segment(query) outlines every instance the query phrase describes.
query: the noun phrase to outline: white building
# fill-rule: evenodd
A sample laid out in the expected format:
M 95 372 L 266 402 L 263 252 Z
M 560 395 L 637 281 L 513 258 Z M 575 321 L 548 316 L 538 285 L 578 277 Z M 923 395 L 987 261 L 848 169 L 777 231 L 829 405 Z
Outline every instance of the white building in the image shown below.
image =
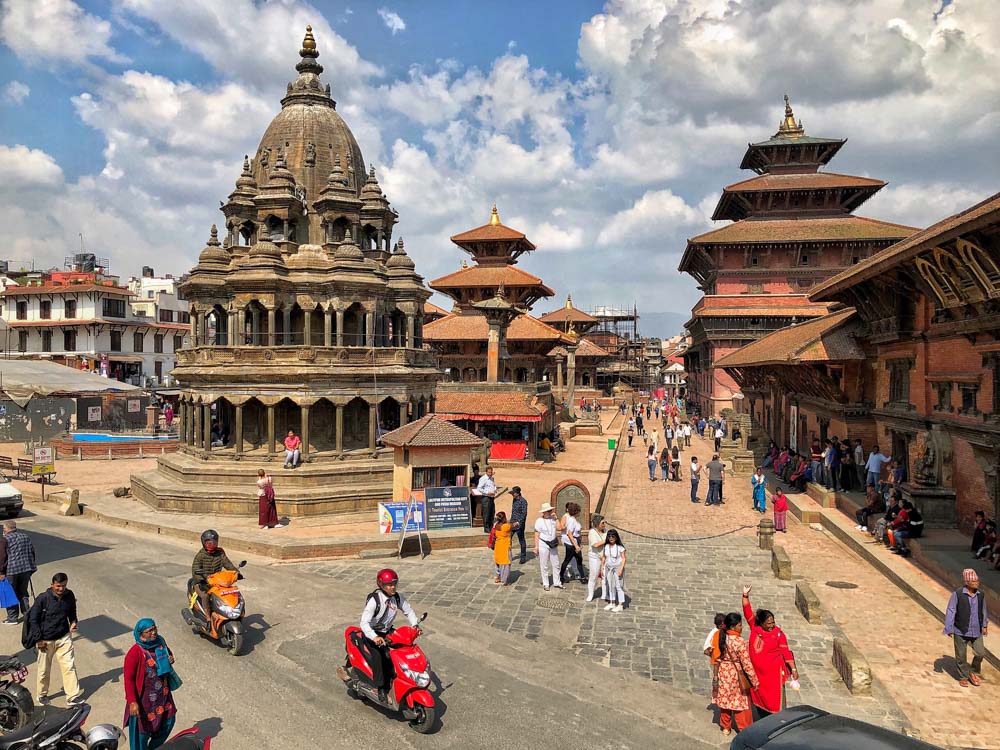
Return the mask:
M 152 320 L 156 322 L 189 325 L 190 317 L 187 304 L 179 294 L 177 288 L 178 280 L 169 275 L 162 277 L 155 277 L 152 268 L 144 267 L 142 277 L 129 279 L 128 288 L 133 295 L 130 305 L 135 316 Z
M 46 359 L 142 386 L 170 385 L 168 374 L 175 365 L 174 351 L 182 346 L 190 327 L 181 321 L 161 322 L 154 303 L 153 315 L 136 315 L 131 308 L 132 293 L 123 287 L 77 278 L 71 283 L 53 283 L 50 277 L 44 283 L 9 287 L 0 293 L 0 315 L 10 327 L 3 335 L 4 356 Z

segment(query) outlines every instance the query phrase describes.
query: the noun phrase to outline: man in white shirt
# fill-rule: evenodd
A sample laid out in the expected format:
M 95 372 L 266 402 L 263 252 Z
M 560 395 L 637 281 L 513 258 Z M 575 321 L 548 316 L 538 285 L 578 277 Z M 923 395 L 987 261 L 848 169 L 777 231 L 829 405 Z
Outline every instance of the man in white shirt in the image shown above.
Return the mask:
M 880 480 L 883 465 L 891 460 L 891 456 L 886 456 L 880 452 L 880 447 L 876 444 L 869 456 L 865 466 L 867 473 L 867 486 L 877 488 Z
M 683 434 L 685 447 L 691 447 L 691 439 L 692 429 L 690 423 L 685 423 L 683 426 Z
M 855 439 L 855 445 L 853 451 L 855 467 L 858 475 L 859 485 L 863 488 L 865 484 L 866 474 L 864 455 L 861 439 Z
M 725 434 L 725 433 L 721 425 L 717 426 L 714 435 L 714 448 L 716 452 L 720 451 L 721 447 L 721 441 Z
M 482 515 L 484 533 L 489 534 L 494 522 L 495 507 L 496 484 L 493 478 L 494 471 L 492 467 L 487 467 L 486 472 L 480 479 L 474 493 L 480 502 Z

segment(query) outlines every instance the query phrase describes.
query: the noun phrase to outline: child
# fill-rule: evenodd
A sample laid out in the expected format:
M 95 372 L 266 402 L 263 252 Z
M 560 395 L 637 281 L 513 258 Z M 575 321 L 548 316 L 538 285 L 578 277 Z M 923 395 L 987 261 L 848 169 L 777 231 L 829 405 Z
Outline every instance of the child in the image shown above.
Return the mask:
M 992 551 L 997 542 L 996 523 L 994 520 L 987 520 L 985 526 L 985 534 L 981 545 L 975 554 L 975 559 L 989 559 Z
M 779 485 L 772 496 L 773 504 L 774 526 L 776 530 L 787 534 L 786 517 L 788 506 L 787 498 Z
M 716 613 L 714 620 L 714 628 L 710 632 L 706 638 L 703 652 L 710 660 L 710 665 L 712 672 L 712 693 L 713 704 L 717 693 L 718 687 L 717 668 L 719 659 L 721 655 L 719 649 L 718 637 L 719 631 L 723 624 L 725 619 L 725 613 Z
M 510 585 L 508 581 L 511 565 L 510 551 L 511 547 L 511 524 L 507 522 L 506 514 L 501 510 L 497 515 L 493 529 L 494 535 L 493 557 L 496 567 L 496 575 L 494 583 L 504 586 Z

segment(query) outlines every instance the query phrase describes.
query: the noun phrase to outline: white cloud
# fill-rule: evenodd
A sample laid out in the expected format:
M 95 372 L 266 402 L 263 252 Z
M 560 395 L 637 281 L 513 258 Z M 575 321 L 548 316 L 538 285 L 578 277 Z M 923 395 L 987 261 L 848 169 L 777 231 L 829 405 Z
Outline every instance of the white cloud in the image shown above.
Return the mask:
M 690 228 L 704 222 L 706 217 L 702 211 L 687 204 L 682 197 L 676 195 L 669 189 L 646 192 L 630 207 L 615 214 L 600 232 L 597 239 L 599 245 L 609 245 L 618 243 L 625 239 L 631 242 L 655 241 L 669 235 L 670 231 L 679 228 Z
M 52 157 L 42 150 L 31 149 L 23 145 L 8 146 L 0 144 L 0 190 L 9 197 L 29 189 L 53 189 L 64 183 L 62 170 Z
M 86 12 L 72 0 L 11 0 L 3 4 L 0 19 L 0 40 L 19 56 L 49 65 L 62 61 L 84 63 L 92 58 L 121 62 L 125 59 L 111 47 L 112 26 L 110 22 Z
M 22 82 L 14 80 L 8 83 L 3 89 L 3 99 L 9 103 L 16 105 L 20 105 L 30 94 L 30 87 Z
M 378 14 L 385 25 L 391 32 L 394 35 L 406 29 L 406 24 L 399 14 L 387 8 L 383 7 L 378 9 Z

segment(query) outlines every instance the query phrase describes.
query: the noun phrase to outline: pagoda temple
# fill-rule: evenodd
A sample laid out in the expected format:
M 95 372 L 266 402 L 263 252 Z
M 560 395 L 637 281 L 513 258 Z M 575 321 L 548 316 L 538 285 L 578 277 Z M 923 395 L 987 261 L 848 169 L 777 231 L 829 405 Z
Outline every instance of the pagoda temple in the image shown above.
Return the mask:
M 854 215 L 854 211 L 887 184 L 882 180 L 823 171 L 847 140 L 808 136 L 785 96 L 785 115 L 773 138 L 749 145 L 740 167 L 757 175 L 724 188 L 712 218 L 733 223 L 689 239 L 678 269 L 695 277 L 703 294 L 686 325 L 693 341 L 684 356 L 688 399 L 707 417 L 732 404 L 740 389 L 735 380 L 715 363 L 726 354 L 785 326 L 823 316 L 830 311 L 830 303 L 810 301 L 807 294 L 813 286 L 917 231 L 913 228 Z
M 190 306 L 191 334 L 172 374 L 179 382 L 179 453 L 161 456 L 156 470 L 132 477 L 132 485 L 138 498 L 158 508 L 249 515 L 257 512 L 256 471 L 281 465 L 286 434 L 293 430 L 301 440 L 301 467 L 273 472 L 279 512 L 293 516 L 370 509 L 392 497 L 392 455 L 379 449 L 378 436 L 430 411 L 439 374 L 433 354 L 423 348 L 424 306 L 430 295 L 400 240 L 390 245 L 396 217 L 347 124 L 338 113 L 328 85 L 321 83 L 317 44 L 308 26 L 293 81 L 253 158 L 245 157 L 235 188 L 221 209 L 226 225 L 222 240 L 214 225 L 207 245 L 180 288 Z

